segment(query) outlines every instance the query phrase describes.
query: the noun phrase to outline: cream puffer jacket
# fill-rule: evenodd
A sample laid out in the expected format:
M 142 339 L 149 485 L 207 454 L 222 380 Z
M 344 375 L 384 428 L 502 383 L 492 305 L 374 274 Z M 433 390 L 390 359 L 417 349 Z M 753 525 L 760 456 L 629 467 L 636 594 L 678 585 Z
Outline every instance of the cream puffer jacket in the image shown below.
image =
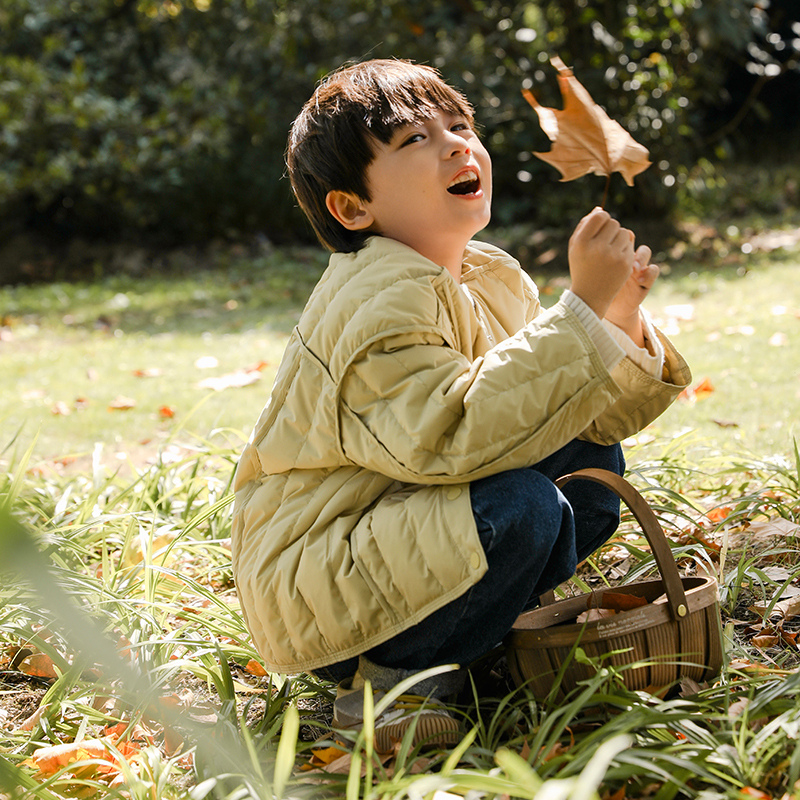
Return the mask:
M 641 429 L 661 413 L 690 380 L 688 366 L 660 333 L 666 353 L 664 380 L 654 379 L 625 358 L 610 374 L 576 315 L 564 303 L 542 313 L 534 285 L 513 259 L 493 246 L 472 242 L 466 251 L 462 280 L 468 287 L 471 300 L 447 271 L 393 240 L 374 236 L 357 254 L 334 254 L 290 338 L 270 398 L 243 453 L 236 474 L 233 537 L 233 571 L 244 616 L 256 646 L 271 670 L 290 673 L 306 671 L 353 656 L 389 639 L 460 595 L 480 579 L 487 567 L 471 511 L 468 483 L 490 474 L 534 464 L 579 435 L 609 445 Z

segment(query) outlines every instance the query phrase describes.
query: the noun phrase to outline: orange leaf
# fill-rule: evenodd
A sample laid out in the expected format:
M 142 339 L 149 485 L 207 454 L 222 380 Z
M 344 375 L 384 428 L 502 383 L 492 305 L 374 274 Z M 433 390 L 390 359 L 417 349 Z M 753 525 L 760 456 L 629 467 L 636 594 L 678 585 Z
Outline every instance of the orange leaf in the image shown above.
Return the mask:
M 313 749 L 311 758 L 309 763 L 313 767 L 322 767 L 327 766 L 348 753 L 347 752 L 334 746 L 323 748 L 317 748 Z
M 694 401 L 703 399 L 714 392 L 715 388 L 707 376 L 698 384 L 694 387 L 688 387 L 681 392 L 678 396 L 679 399 Z
M 261 677 L 265 676 L 269 673 L 265 669 L 262 664 L 252 658 L 245 667 L 245 670 L 249 673 Z
M 620 172 L 628 185 L 633 185 L 633 178 L 650 165 L 648 150 L 637 142 L 616 122 L 610 119 L 602 108 L 595 103 L 587 91 L 560 58 L 554 57 L 550 62 L 558 71 L 558 82 L 564 102 L 564 110 L 558 110 L 541 106 L 530 91 L 522 90 L 526 99 L 537 112 L 542 129 L 554 144 L 549 153 L 533 153 L 538 157 L 557 168 L 562 174 L 561 181 L 570 181 L 591 173 L 608 176 L 616 171 Z
M 602 597 L 600 607 L 604 609 L 610 609 L 618 611 L 624 611 L 643 606 L 649 604 L 645 598 L 630 594 L 613 592 L 605 592 Z
M 714 508 L 707 512 L 707 518 L 712 522 L 720 522 L 726 519 L 732 511 L 732 507 L 717 507 L 719 508 Z
M 159 408 L 159 415 L 161 419 L 167 419 L 172 418 L 176 415 L 175 409 L 166 405 L 164 405 Z
M 75 762 L 91 759 L 109 759 L 110 753 L 106 741 L 97 739 L 38 748 L 26 762 L 39 769 L 40 774 L 44 776 L 52 775 L 62 768 Z
M 25 674 L 35 677 L 48 678 L 57 678 L 58 674 L 51 658 L 47 655 L 43 653 L 33 653 L 22 660 L 19 665 L 19 670 Z

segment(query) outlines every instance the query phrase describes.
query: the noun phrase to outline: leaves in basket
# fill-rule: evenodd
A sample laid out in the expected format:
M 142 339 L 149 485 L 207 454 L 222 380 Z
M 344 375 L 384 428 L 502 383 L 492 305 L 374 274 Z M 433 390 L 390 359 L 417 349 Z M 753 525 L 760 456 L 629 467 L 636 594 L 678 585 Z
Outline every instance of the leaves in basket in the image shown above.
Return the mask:
M 643 597 L 631 594 L 611 592 L 605 592 L 602 596 L 600 607 L 606 609 L 610 609 L 619 612 L 643 606 L 648 604 L 648 601 Z
M 570 181 L 591 173 L 610 177 L 614 171 L 620 172 L 628 185 L 632 187 L 634 177 L 650 165 L 648 149 L 635 141 L 617 122 L 610 119 L 603 109 L 593 101 L 589 93 L 559 57 L 553 57 L 550 62 L 558 71 L 558 80 L 564 103 L 564 110 L 558 110 L 542 106 L 529 90 L 523 90 L 523 95 L 538 114 L 541 127 L 554 145 L 548 153 L 534 152 L 536 156 L 557 168 L 562 174 L 561 181 Z
M 600 598 L 598 604 L 592 604 L 592 597 L 587 598 L 587 611 L 581 613 L 576 620 L 577 625 L 594 621 L 615 615 L 621 612 L 647 605 L 648 601 L 644 598 L 636 595 L 617 592 L 604 592 Z

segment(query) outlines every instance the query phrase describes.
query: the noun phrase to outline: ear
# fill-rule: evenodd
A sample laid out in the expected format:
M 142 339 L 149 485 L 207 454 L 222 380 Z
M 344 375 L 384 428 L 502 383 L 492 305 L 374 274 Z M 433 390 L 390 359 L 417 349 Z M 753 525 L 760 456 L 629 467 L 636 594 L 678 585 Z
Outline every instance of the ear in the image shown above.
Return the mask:
M 351 231 L 368 229 L 373 223 L 374 217 L 362 200 L 352 193 L 332 189 L 326 196 L 326 207 L 332 215 L 342 226 Z

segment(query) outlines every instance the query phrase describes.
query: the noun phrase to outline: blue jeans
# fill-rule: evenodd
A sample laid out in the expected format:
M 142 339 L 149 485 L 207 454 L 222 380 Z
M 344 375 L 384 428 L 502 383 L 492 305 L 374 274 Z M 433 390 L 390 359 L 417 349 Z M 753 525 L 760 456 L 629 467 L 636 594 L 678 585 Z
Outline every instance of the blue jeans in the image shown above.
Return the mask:
M 412 627 L 364 654 L 377 665 L 415 671 L 447 663 L 468 665 L 494 648 L 507 635 L 519 614 L 537 605 L 539 596 L 572 577 L 578 564 L 606 541 L 618 528 L 620 505 L 616 494 L 594 482 L 574 480 L 560 490 L 553 483 L 559 476 L 587 467 L 605 468 L 622 475 L 626 465 L 620 445 L 606 446 L 575 440 L 532 467 L 508 471 L 475 481 L 470 486 L 471 507 L 489 567 L 483 578 L 468 591 Z M 338 681 L 354 675 L 359 659 L 354 658 L 314 671 L 322 677 Z

